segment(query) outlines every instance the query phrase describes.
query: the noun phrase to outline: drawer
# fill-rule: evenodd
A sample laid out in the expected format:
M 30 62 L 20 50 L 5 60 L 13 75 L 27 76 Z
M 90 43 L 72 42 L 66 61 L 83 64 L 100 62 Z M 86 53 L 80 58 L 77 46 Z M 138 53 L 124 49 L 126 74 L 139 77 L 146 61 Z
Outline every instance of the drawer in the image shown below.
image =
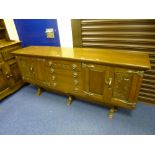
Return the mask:
M 67 72 L 65 73 L 56 72 L 55 74 L 52 74 L 48 77 L 52 80 L 49 81 L 52 81 L 61 82 L 65 84 L 66 82 L 66 84 L 71 83 L 73 85 L 77 85 L 81 84 L 82 78 L 81 77 L 81 73 L 80 72 L 76 72 L 78 76 L 74 77 L 73 74 L 73 73 L 65 71 Z
M 16 44 L 18 45 L 12 45 L 7 47 L 2 50 L 2 55 L 4 59 L 5 60 L 9 60 L 15 57 L 14 56 L 14 55 L 10 53 L 13 51 L 21 48 L 20 44 Z
M 50 82 L 50 87 L 56 90 L 58 90 L 65 93 L 77 93 L 81 91 L 82 89 L 82 85 L 80 81 L 78 85 L 75 85 L 73 81 L 67 82 L 66 80 L 65 82 L 61 80 L 58 78 L 57 79 L 57 80 Z
M 34 61 L 35 59 L 33 57 L 25 56 L 16 56 L 17 60 L 22 61 Z
M 66 84 L 60 81 L 61 82 L 52 82 L 51 84 L 51 88 L 56 90 L 59 91 L 66 93 L 70 93 L 72 89 L 73 86 L 69 83 L 66 83 Z
M 67 77 L 74 79 L 80 78 L 81 80 L 81 72 L 79 71 L 74 71 L 61 69 L 49 68 L 49 75 L 52 75 L 50 76 L 54 75 L 60 77 L 64 79 L 69 78 Z
M 69 61 L 65 61 L 59 60 L 61 61 L 57 60 L 48 60 L 48 66 L 51 68 L 55 68 L 67 70 L 75 70 L 80 71 L 81 69 L 81 63 L 79 62 Z

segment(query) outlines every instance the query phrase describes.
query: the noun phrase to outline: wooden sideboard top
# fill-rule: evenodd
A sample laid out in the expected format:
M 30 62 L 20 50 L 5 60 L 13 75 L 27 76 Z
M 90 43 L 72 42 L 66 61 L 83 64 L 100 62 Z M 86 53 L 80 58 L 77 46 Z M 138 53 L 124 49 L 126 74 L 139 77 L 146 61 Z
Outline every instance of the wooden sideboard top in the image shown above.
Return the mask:
M 5 39 L 0 39 L 0 48 L 3 48 L 7 46 L 13 45 L 17 43 L 20 43 L 20 41 L 9 41 Z
M 28 46 L 30 47 L 23 48 L 13 52 L 12 53 L 16 55 L 36 56 L 43 57 L 49 57 L 60 58 L 77 60 L 81 60 L 93 62 L 103 64 L 120 65 L 139 68 L 144 69 L 149 69 L 151 68 L 148 54 L 140 53 L 139 53 L 135 51 L 129 52 L 127 50 L 123 50 L 105 49 L 85 48 L 67 48 L 61 47 L 43 46 Z

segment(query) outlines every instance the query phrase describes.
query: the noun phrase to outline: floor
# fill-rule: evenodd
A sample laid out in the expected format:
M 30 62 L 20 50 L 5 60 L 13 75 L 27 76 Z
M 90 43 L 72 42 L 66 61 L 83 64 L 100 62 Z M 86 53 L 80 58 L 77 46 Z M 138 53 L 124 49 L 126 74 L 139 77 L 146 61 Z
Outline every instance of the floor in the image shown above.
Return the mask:
M 108 113 L 108 109 L 104 107 L 99 106 L 85 102 L 77 100 L 76 99 L 70 107 L 65 104 L 68 97 L 48 92 L 44 92 L 40 97 L 36 96 L 36 87 L 29 85 L 25 86 L 17 92 L 9 97 L 1 101 L 0 108 L 0 135 L 33 135 L 47 135 L 51 134 L 68 135 L 76 134 L 85 135 L 97 135 L 108 134 L 113 135 L 117 134 L 121 135 L 123 134 L 127 135 L 134 134 L 155 134 L 155 106 L 141 103 L 138 103 L 136 109 L 132 111 L 125 110 L 121 109 L 117 112 L 112 120 L 108 119 L 107 115 Z

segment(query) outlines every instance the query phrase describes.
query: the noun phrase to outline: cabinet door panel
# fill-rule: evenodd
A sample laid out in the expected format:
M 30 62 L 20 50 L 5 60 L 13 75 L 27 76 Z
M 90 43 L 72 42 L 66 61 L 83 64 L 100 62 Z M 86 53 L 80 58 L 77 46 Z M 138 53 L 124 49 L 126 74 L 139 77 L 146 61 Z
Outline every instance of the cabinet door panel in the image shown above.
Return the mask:
M 3 74 L 7 80 L 9 84 L 9 86 L 10 88 L 15 86 L 15 82 L 13 78 L 13 75 L 12 75 L 10 66 L 9 62 L 5 62 L 2 66 L 2 70 Z
M 116 98 L 120 99 L 121 100 L 128 101 L 129 96 L 129 92 L 131 88 L 130 88 L 132 83 L 133 75 L 133 74 L 119 72 L 115 72 L 117 73 L 114 73 L 114 80 L 113 93 L 113 97 Z
M 2 60 L 2 56 L 0 52 L 0 63 L 1 63 L 3 59 Z
M 0 69 L 0 93 L 5 90 L 9 88 L 9 82 L 5 76 L 4 75 L 1 68 Z
M 35 58 L 34 60 L 33 58 L 34 68 L 35 80 L 38 82 L 48 86 L 50 82 L 50 72 L 47 64 L 49 63 L 43 58 Z
M 139 90 L 139 87 L 141 80 L 142 77 L 135 72 L 130 70 L 124 69 L 115 68 L 113 72 L 110 74 L 113 76 L 112 89 L 110 91 L 111 93 L 110 98 L 110 102 L 116 104 L 116 105 L 125 106 L 135 106 L 136 101 L 137 97 L 137 94 Z
M 83 77 L 84 81 L 83 85 L 84 95 L 89 97 L 102 102 L 106 101 L 106 86 L 105 82 L 107 78 L 108 74 L 108 67 L 97 65 L 88 64 L 84 64 L 83 67 Z
M 10 67 L 12 78 L 14 79 L 15 83 L 17 83 L 21 81 L 21 75 L 16 61 L 15 63 L 11 64 Z
M 104 85 L 105 81 L 104 83 L 105 79 L 105 71 L 94 70 L 90 69 L 89 72 L 89 92 L 91 92 L 99 95 L 103 95 L 104 92 L 103 91 Z
M 17 59 L 18 61 L 18 63 L 20 70 L 21 71 L 23 80 L 27 81 L 28 82 L 34 83 L 35 81 L 35 69 L 34 71 L 35 68 L 34 63 L 32 58 L 25 57 L 21 58 L 23 57 Z

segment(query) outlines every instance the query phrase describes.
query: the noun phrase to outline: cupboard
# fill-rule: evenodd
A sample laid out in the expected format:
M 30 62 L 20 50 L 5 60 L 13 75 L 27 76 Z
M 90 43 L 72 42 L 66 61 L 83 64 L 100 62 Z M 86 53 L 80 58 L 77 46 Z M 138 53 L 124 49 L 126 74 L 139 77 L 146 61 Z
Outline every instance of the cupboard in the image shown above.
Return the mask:
M 24 83 L 23 83 L 22 79 L 18 66 L 17 62 L 15 59 L 14 55 L 10 53 L 13 51 L 21 48 L 21 45 L 19 41 L 13 41 L 9 40 L 7 33 L 7 31 L 5 27 L 4 21 L 1 18 L 0 20 L 0 100 L 13 93 L 21 87 Z

